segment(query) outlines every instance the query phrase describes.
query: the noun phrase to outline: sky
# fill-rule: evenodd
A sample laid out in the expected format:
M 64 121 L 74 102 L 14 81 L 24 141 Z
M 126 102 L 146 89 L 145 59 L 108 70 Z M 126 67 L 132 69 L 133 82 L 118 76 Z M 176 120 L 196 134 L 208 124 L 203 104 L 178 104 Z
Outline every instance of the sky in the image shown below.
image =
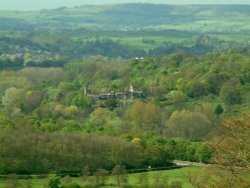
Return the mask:
M 139 2 L 144 3 L 150 3 L 171 4 L 250 4 L 250 0 L 0 0 L 0 10 L 34 10 L 47 9 L 51 9 L 60 7 L 65 6 L 70 7 L 82 5 L 91 4 L 95 5 L 100 4 L 112 4 L 131 3 L 135 3 Z

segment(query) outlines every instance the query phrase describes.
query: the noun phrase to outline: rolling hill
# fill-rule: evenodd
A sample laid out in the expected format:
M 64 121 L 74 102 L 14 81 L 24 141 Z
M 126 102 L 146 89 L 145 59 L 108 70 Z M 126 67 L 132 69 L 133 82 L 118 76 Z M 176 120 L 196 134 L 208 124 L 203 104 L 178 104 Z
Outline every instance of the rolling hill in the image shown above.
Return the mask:
M 23 29 L 28 28 L 70 28 L 75 27 L 108 30 L 157 30 L 169 29 L 182 30 L 220 32 L 230 31 L 231 32 L 246 32 L 250 30 L 250 6 L 234 5 L 222 5 L 218 6 L 212 5 L 168 5 L 146 4 L 116 4 L 118 5 L 88 6 L 82 6 L 71 8 L 63 7 L 52 10 L 47 10 L 23 12 L 19 11 L 1 11 L 0 13 L 1 29 L 15 29 L 17 26 Z

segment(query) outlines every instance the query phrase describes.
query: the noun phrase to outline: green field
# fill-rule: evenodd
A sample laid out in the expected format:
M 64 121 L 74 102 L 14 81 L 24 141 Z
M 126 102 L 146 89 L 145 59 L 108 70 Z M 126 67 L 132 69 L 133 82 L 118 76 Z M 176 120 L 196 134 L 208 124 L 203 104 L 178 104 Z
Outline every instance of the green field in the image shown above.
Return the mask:
M 147 175 L 149 184 L 153 185 L 157 178 L 160 178 L 168 181 L 169 183 L 179 181 L 177 182 L 182 182 L 184 188 L 192 188 L 192 185 L 189 184 L 186 179 L 186 175 L 191 172 L 196 171 L 194 172 L 200 171 L 203 169 L 199 167 L 186 167 L 184 168 L 171 170 L 146 172 Z M 26 187 L 29 183 L 31 184 L 33 188 L 42 188 L 46 187 L 48 180 L 49 179 L 40 179 L 32 178 L 34 179 L 26 180 L 22 179 L 18 180 L 20 188 L 21 187 Z M 86 184 L 83 180 L 82 178 L 71 178 L 71 181 L 80 185 L 83 186 L 87 184 L 94 184 L 97 178 L 93 177 L 89 177 Z M 128 184 L 131 185 L 138 185 L 139 178 L 140 174 L 136 173 L 137 174 L 129 174 L 128 177 Z M 105 184 L 108 186 L 102 186 L 105 187 L 117 187 L 116 184 L 116 180 L 114 177 L 110 176 L 109 177 L 108 176 Z M 9 180 L 1 180 L 0 183 L 0 188 L 4 188 L 9 184 Z M 62 177 L 62 182 L 64 181 Z
M 0 37 L 6 40 L 10 37 L 11 41 L 6 42 L 3 48 L 4 53 L 10 54 L 16 51 L 12 46 L 17 46 L 19 51 L 23 51 L 21 44 L 32 42 L 31 52 L 38 50 L 33 47 L 38 45 L 41 51 L 45 48 L 51 52 L 58 48 L 57 53 L 65 54 L 65 50 L 61 46 L 67 46 L 68 51 L 72 52 L 77 51 L 83 52 L 87 50 L 78 48 L 82 46 L 87 46 L 90 42 L 95 49 L 101 45 L 95 44 L 95 40 L 103 44 L 108 39 L 121 46 L 133 51 L 137 50 L 146 54 L 154 55 L 165 55 L 180 49 L 199 55 L 203 55 L 212 51 L 222 51 L 244 47 L 250 45 L 250 39 L 249 35 L 250 25 L 250 6 L 177 6 L 161 5 L 139 4 L 125 4 L 121 5 L 85 6 L 70 8 L 60 8 L 52 10 L 30 11 L 0 11 Z M 128 53 L 130 58 L 138 56 L 138 53 L 132 54 L 123 50 L 124 54 L 114 53 L 113 48 L 106 51 L 111 51 L 118 56 L 127 58 Z M 107 49 L 107 43 L 106 46 L 89 55 L 97 55 L 111 56 L 106 53 L 100 53 L 103 49 Z M 212 37 L 204 40 L 199 39 L 204 35 Z M 64 45 L 59 45 L 59 41 L 63 41 Z M 119 49 L 115 46 L 115 50 Z M 189 50 L 185 48 L 193 48 Z

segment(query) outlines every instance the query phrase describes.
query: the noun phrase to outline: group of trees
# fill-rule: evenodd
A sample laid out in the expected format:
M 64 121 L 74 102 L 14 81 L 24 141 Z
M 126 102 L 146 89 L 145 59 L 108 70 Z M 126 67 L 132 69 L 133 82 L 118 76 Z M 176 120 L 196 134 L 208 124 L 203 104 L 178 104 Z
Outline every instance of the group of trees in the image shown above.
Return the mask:
M 195 172 L 191 172 L 187 177 L 188 181 L 195 187 L 201 187 L 208 188 L 213 187 L 217 188 L 226 187 L 235 187 L 244 188 L 250 186 L 249 174 L 250 170 L 249 162 L 250 164 L 250 152 L 249 154 L 250 146 L 249 144 L 250 142 L 249 136 L 250 132 L 250 125 L 249 121 L 250 115 L 249 113 L 245 113 L 239 117 L 235 118 L 231 118 L 227 120 L 223 124 L 223 128 L 222 133 L 212 139 L 208 143 L 209 147 L 213 153 L 213 157 L 210 161 L 214 164 L 213 168 L 205 169 L 202 173 L 201 171 Z
M 249 55 L 244 52 L 228 52 L 227 54 L 221 53 L 212 53 L 200 58 L 183 53 L 179 53 L 161 57 L 128 60 L 106 58 L 101 56 L 86 58 L 69 62 L 62 68 L 24 68 L 18 71 L 0 71 L 0 133 L 2 141 L 0 145 L 3 151 L 1 167 L 3 173 L 14 172 L 50 172 L 49 165 L 53 170 L 64 171 L 78 171 L 85 165 L 94 163 L 92 168 L 110 169 L 117 164 L 124 165 L 128 168 L 135 168 L 148 165 L 157 166 L 169 166 L 173 159 L 208 162 L 212 155 L 207 146 L 201 142 L 206 139 L 210 139 L 221 131 L 221 119 L 239 113 L 249 110 L 249 85 L 250 81 L 249 72 Z M 147 97 L 139 97 L 113 98 L 106 100 L 99 100 L 92 96 L 113 91 L 121 92 L 128 91 L 131 83 L 135 90 L 144 92 Z M 25 133 L 18 129 L 24 125 L 34 130 Z M 94 151 L 82 151 L 81 148 L 88 148 L 87 143 L 92 146 Z M 77 148 L 73 157 L 69 158 L 73 146 Z M 95 158 L 91 152 L 100 153 Z M 13 143 L 12 147 L 7 147 L 9 143 Z M 62 165 L 69 159 L 68 165 Z M 91 133 L 97 136 L 86 136 Z M 88 139 L 95 140 L 91 144 Z M 30 161 L 34 161 L 32 165 L 28 165 Z M 25 148 L 28 144 L 31 149 Z M 120 143 L 121 147 L 114 145 Z M 50 149 L 56 151 L 49 153 Z M 56 162 L 52 163 L 54 157 Z M 78 166 L 80 160 L 82 165 Z
M 1 150 L 0 159 L 1 157 L 0 170 L 0 174 L 8 174 L 15 173 L 22 174 L 39 173 L 37 174 L 53 172 L 66 173 L 74 172 L 76 173 L 80 173 L 84 166 L 89 166 L 91 171 L 95 171 L 99 168 L 111 170 L 116 164 L 126 165 L 129 168 L 137 168 L 146 163 L 142 147 L 136 143 L 128 142 L 118 138 L 110 137 L 101 137 L 93 135 L 66 133 L 68 134 L 56 133 L 44 133 L 37 131 L 32 131 L 24 128 L 14 131 L 1 131 L 0 135 L 1 145 Z
M 228 120 L 223 123 L 223 131 L 217 136 L 212 139 L 208 142 L 208 147 L 212 150 L 213 154 L 212 159 L 209 161 L 213 163 L 210 168 L 202 169 L 197 168 L 186 173 L 184 177 L 191 184 L 195 187 L 213 187 L 217 188 L 226 187 L 237 187 L 242 188 L 249 187 L 250 183 L 248 178 L 249 172 L 249 113 L 245 113 L 241 117 Z M 94 169 L 93 167 L 85 166 L 79 174 L 81 174 L 83 183 L 79 184 L 73 182 L 70 176 L 61 177 L 56 175 L 49 175 L 47 185 L 50 188 L 55 188 L 64 187 L 69 188 L 92 187 L 96 187 L 112 184 L 107 184 L 107 179 L 110 178 L 114 179 L 112 186 L 116 185 L 120 187 L 130 187 L 130 182 L 127 177 L 125 165 L 115 165 L 107 170 L 103 168 Z M 150 176 L 150 182 L 148 173 L 141 173 L 137 175 L 138 180 L 131 185 L 133 187 L 162 187 L 181 188 L 182 186 L 181 182 L 176 182 L 168 183 L 167 179 L 168 178 L 159 173 L 154 177 Z M 53 147 L 55 150 L 53 157 L 60 156 L 55 154 L 58 150 L 59 148 L 66 152 L 65 147 L 69 149 L 72 145 L 61 147 L 65 142 L 73 144 L 76 144 L 72 138 L 87 139 L 86 141 L 98 142 L 99 145 L 103 143 L 96 140 L 97 136 L 83 135 L 66 135 L 66 141 L 60 136 L 55 138 L 55 133 L 52 138 L 46 138 L 44 143 L 47 144 L 51 142 L 50 144 L 45 146 Z M 20 186 L 17 175 L 9 175 L 7 183 L 9 187 L 15 187 Z M 27 128 L 21 131 L 25 132 L 27 140 L 30 139 L 30 135 L 34 136 L 34 142 L 39 141 L 45 136 L 37 132 L 35 133 L 27 132 Z M 151 145 L 157 142 L 161 145 L 164 141 L 164 138 L 158 138 L 150 141 Z M 20 153 L 19 149 L 21 144 L 14 144 L 16 149 L 18 150 L 16 158 L 20 159 Z M 33 162 L 35 164 L 39 164 L 40 160 L 39 155 L 45 151 L 39 151 L 37 154 L 38 160 Z M 16 159 L 15 163 L 11 163 L 12 157 L 9 161 L 12 166 L 20 165 Z M 28 180 L 26 186 L 30 188 L 33 184 Z M 94 144 L 90 152 L 90 154 L 98 146 Z M 67 154 L 65 157 L 61 158 L 64 155 L 60 155 L 61 157 L 56 159 L 62 160 L 67 158 Z M 4 151 L 4 155 L 10 153 L 6 147 Z M 78 143 L 76 150 L 80 145 L 84 147 L 84 143 Z M 120 139 L 116 139 L 109 142 L 112 144 Z M 138 138 L 136 142 L 135 139 L 131 144 L 138 144 Z M 106 137 L 107 138 L 102 138 L 102 141 L 106 139 L 115 139 Z M 122 141 L 122 145 L 130 143 Z M 86 149 L 86 145 L 83 149 L 86 151 L 91 148 Z M 75 152 L 72 159 L 76 159 Z M 106 146 L 109 147 L 109 143 L 105 142 Z M 1 134 L 1 142 L 4 141 Z M 60 140 L 61 143 L 57 143 L 56 140 Z M 29 148 L 25 151 L 29 153 Z M 31 157 L 27 154 L 26 152 L 26 157 Z M 49 165 L 49 160 L 45 162 Z M 105 151 L 104 148 L 98 148 Z M 25 155 L 24 151 L 21 155 Z M 87 163 L 91 165 L 95 163 Z M 58 144 L 61 145 L 58 149 Z M 115 158 L 111 156 L 112 160 Z M 110 152 L 114 152 L 111 149 Z M 103 157 L 107 157 L 105 154 Z
M 188 139 L 195 139 L 200 140 L 200 139 L 209 137 L 209 133 L 210 134 L 217 129 L 213 123 L 211 119 L 210 121 L 208 117 L 204 114 L 196 111 L 192 112 L 184 110 L 180 111 L 175 111 L 170 117 L 167 123 L 167 134 L 171 136 L 182 137 Z
M 21 67 L 23 66 L 24 60 L 21 58 L 15 57 L 17 58 L 11 59 L 7 57 L 0 57 L 0 69 L 11 68 L 16 68 Z
M 118 130 L 128 128 L 127 132 L 145 132 L 164 133 L 169 136 L 179 136 L 191 139 L 201 139 L 210 135 L 218 128 L 219 116 L 247 109 L 249 101 L 249 72 L 248 55 L 234 52 L 226 54 L 211 54 L 199 59 L 195 57 L 182 53 L 161 57 L 127 61 L 119 59 L 111 59 L 100 57 L 93 57 L 69 63 L 62 68 L 25 68 L 16 72 L 6 71 L 1 72 L 0 92 L 2 111 L 9 114 L 2 114 L 7 117 L 12 114 L 21 114 L 38 118 L 37 122 L 41 125 L 51 122 L 56 126 L 58 121 L 70 120 L 83 127 L 93 124 L 105 130 L 105 125 L 114 124 L 115 134 L 120 134 Z M 96 101 L 84 93 L 91 93 L 98 94 L 113 91 L 128 91 L 130 83 L 138 90 L 142 90 L 147 95 L 148 99 L 141 99 L 141 101 L 121 101 L 115 98 L 105 101 L 100 106 L 109 114 L 113 115 L 101 124 L 98 116 L 94 119 L 88 115 L 98 109 Z M 199 122 L 196 126 L 192 121 Z M 201 135 L 193 135 L 199 132 Z M 203 110 L 199 109 L 201 105 Z
M 206 145 L 198 142 L 193 142 L 182 140 L 169 140 L 163 137 L 153 137 L 145 139 L 133 138 L 128 137 L 124 138 L 108 137 L 109 136 L 101 137 L 96 135 L 75 133 L 45 133 L 26 126 L 21 127 L 16 130 L 12 130 L 8 129 L 0 132 L 0 147 L 1 151 L 0 158 L 0 174 L 7 174 L 15 173 L 20 174 L 37 174 L 53 172 L 62 173 L 81 173 L 84 167 L 88 166 L 90 172 L 95 172 L 100 168 L 105 169 L 110 171 L 116 164 L 122 165 L 129 169 L 147 168 L 148 166 L 157 167 L 166 167 L 172 165 L 172 159 L 207 162 L 211 157 L 211 153 Z M 6 123 L 2 117 L 0 123 Z
M 92 33 L 92 31 L 75 29 L 69 30 L 60 30 L 56 31 L 52 30 L 40 30 L 21 32 L 16 32 L 2 36 L 0 36 L 1 43 L 0 50 L 0 69 L 17 68 L 21 68 L 26 66 L 33 67 L 63 67 L 69 60 L 100 55 L 111 58 L 123 58 L 127 59 L 131 58 L 149 56 L 149 57 L 164 56 L 180 51 L 195 55 L 204 55 L 209 52 L 221 52 L 238 47 L 239 43 L 222 41 L 216 38 L 206 35 L 195 37 L 195 39 L 180 43 L 173 43 L 154 41 L 154 38 L 163 37 L 166 35 L 173 35 L 173 31 L 160 31 L 150 32 L 146 31 L 126 32 L 118 33 L 117 31 L 101 32 Z M 142 39 L 142 44 L 138 45 L 138 44 L 135 45 L 130 44 L 131 36 L 139 39 L 138 35 L 146 35 L 146 38 Z M 173 37 L 180 35 L 192 36 L 192 34 L 187 34 L 183 31 Z M 242 44 L 241 47 L 243 48 L 246 46 Z M 134 44 L 137 40 L 131 42 Z M 114 34 L 116 39 L 113 38 Z

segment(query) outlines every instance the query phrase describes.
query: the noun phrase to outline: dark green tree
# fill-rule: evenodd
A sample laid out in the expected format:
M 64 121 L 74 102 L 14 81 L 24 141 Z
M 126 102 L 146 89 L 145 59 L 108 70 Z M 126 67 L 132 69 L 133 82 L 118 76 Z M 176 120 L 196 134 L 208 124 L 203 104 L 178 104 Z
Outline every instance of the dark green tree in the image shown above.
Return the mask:
M 48 185 L 49 188 L 60 188 L 61 182 L 61 178 L 58 176 L 54 174 L 53 174 L 49 176 L 49 180 Z
M 215 108 L 215 113 L 218 115 L 222 114 L 224 111 L 224 109 L 221 104 L 217 104 Z

